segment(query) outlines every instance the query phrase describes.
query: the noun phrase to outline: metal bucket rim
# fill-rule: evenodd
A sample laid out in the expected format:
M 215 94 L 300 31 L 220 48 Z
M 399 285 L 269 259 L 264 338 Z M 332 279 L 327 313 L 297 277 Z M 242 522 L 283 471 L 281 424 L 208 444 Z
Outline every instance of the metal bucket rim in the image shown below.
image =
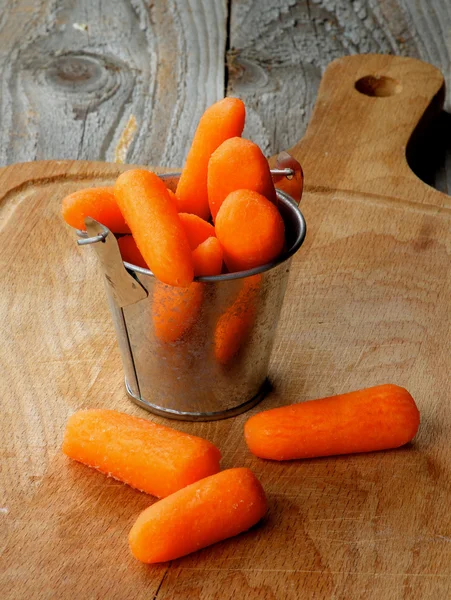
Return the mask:
M 299 232 L 292 244 L 290 248 L 274 260 L 258 267 L 244 271 L 229 273 L 213 276 L 194 277 L 194 281 L 199 282 L 216 282 L 242 279 L 271 270 L 290 259 L 301 247 L 306 237 L 306 222 L 302 213 L 294 199 L 286 193 L 280 190 L 276 189 L 276 193 L 279 200 L 290 209 L 292 218 L 298 221 L 299 228 Z M 155 277 L 152 271 L 124 261 L 123 263 L 127 270 L 153 277 Z M 157 174 L 163 180 L 181 176 L 179 171 L 170 173 Z M 85 231 L 77 230 L 78 237 L 86 237 L 87 235 Z

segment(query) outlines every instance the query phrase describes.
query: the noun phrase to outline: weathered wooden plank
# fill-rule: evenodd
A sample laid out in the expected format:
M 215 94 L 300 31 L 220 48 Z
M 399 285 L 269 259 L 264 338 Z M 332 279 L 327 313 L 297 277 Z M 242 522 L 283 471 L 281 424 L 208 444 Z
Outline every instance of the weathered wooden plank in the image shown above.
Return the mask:
M 175 165 L 182 163 L 199 116 L 207 106 L 224 95 L 224 60 L 227 14 L 226 0 L 175 0 L 151 3 L 140 0 L 125 2 L 118 0 L 66 0 L 56 3 L 45 0 L 19 0 L 13 3 L 3 0 L 0 4 L 0 69 L 2 73 L 0 84 L 0 164 L 41 159 L 87 159 Z
M 440 68 L 450 84 L 451 48 L 450 40 L 451 20 L 451 3 L 447 0 L 428 2 L 401 0 L 333 0 L 263 0 L 257 3 L 246 0 L 233 0 L 230 21 L 230 36 L 228 93 L 243 98 L 249 111 L 245 135 L 261 145 L 267 156 L 292 146 L 305 132 L 315 100 L 322 72 L 330 61 L 342 55 L 360 53 L 388 53 L 420 58 Z M 445 115 L 425 154 L 424 164 L 420 170 L 422 177 L 443 191 L 451 190 L 451 152 L 449 119 Z M 436 155 L 431 158 L 430 149 L 436 147 Z
M 0 164 L 44 158 L 71 158 L 115 160 L 166 165 L 182 164 L 198 117 L 208 104 L 223 95 L 226 0 L 197 0 L 147 3 L 137 0 L 130 3 L 81 0 L 51 5 L 48 0 L 9 2 L 3 0 L 0 21 L 0 122 Z M 446 0 L 432 4 L 395 1 L 335 2 L 296 2 L 289 0 L 253 3 L 243 0 L 234 2 L 230 23 L 229 92 L 244 97 L 250 109 L 246 134 L 262 144 L 268 154 L 290 145 L 305 131 L 323 68 L 330 60 L 343 54 L 359 52 L 387 52 L 421 57 L 449 73 L 451 7 Z M 446 149 L 441 146 L 420 175 L 446 192 L 451 178 Z M 439 124 L 443 139 L 451 139 L 448 119 Z

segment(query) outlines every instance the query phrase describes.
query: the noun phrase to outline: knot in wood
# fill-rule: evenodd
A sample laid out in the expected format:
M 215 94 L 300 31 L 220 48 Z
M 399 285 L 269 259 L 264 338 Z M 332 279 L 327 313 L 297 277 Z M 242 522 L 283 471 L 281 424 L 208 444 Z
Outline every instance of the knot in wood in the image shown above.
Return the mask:
M 57 57 L 48 66 L 46 78 L 50 83 L 59 87 L 79 93 L 81 91 L 92 91 L 93 87 L 100 87 L 105 76 L 105 66 L 99 57 L 70 54 Z

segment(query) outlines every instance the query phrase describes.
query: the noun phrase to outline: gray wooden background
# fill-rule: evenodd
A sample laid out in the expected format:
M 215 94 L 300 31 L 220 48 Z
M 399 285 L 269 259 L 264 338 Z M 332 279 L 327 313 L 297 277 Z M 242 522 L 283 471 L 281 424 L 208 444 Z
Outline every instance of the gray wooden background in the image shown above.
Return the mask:
M 341 55 L 359 53 L 390 53 L 418 57 L 441 68 L 449 83 L 451 47 L 451 0 L 56 0 L 0 0 L 0 165 L 40 159 L 88 159 L 172 166 L 182 165 L 199 116 L 208 105 L 227 94 L 239 96 L 247 103 L 248 115 L 245 135 L 260 144 L 267 156 L 291 145 L 303 135 L 313 106 L 321 75 L 328 62 Z M 420 157 L 418 170 L 425 180 L 446 192 L 451 188 L 451 117 L 445 112 L 425 144 L 424 158 Z

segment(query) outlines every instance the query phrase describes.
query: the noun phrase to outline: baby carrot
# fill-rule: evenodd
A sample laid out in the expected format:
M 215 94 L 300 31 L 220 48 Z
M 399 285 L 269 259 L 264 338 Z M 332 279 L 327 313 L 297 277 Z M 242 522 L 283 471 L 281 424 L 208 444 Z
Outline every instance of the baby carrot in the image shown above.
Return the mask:
M 172 202 L 177 209 L 177 201 L 176 196 L 174 192 L 168 188 L 167 187 L 168 194 Z
M 179 212 L 184 212 L 196 214 L 201 218 L 208 219 L 210 214 L 207 189 L 207 176 L 208 164 L 211 155 L 222 142 L 231 137 L 240 136 L 244 128 L 245 114 L 245 108 L 243 102 L 236 98 L 225 98 L 206 109 L 201 118 L 193 139 L 176 191 Z
M 126 235 L 118 239 L 118 243 L 123 261 L 127 262 L 134 265 L 147 269 L 149 269 L 141 254 L 132 235 Z
M 200 313 L 203 300 L 204 284 L 195 282 L 191 283 L 187 288 L 177 288 L 166 285 L 160 282 L 156 282 L 153 295 L 152 310 L 152 318 L 155 335 L 161 342 L 170 343 L 177 341 L 194 325 Z
M 179 213 L 179 217 L 181 221 L 189 242 L 191 249 L 193 250 L 210 237 L 216 237 L 215 229 L 211 224 L 194 214 L 184 213 Z
M 234 137 L 223 142 L 212 154 L 208 166 L 208 196 L 211 213 L 214 221 L 221 205 L 227 196 L 235 190 L 244 189 L 252 190 L 264 196 L 273 203 L 277 205 L 277 198 L 268 163 L 259 147 L 251 141 L 238 137 Z
M 213 276 L 221 274 L 223 261 L 223 252 L 220 244 L 216 237 L 210 237 L 200 244 L 192 253 L 195 276 Z
M 412 440 L 417 431 L 420 419 L 419 412 L 412 397 L 405 389 L 395 385 L 385 384 L 349 393 L 277 408 L 259 413 L 250 418 L 245 425 L 245 436 L 247 444 L 252 453 L 262 458 L 277 460 L 284 460 L 374 451 L 399 447 Z
M 226 470 L 197 482 L 154 504 L 141 513 L 130 531 L 129 542 L 132 553 L 137 559 L 145 563 L 155 563 L 175 559 L 246 531 L 260 520 L 266 512 L 267 504 L 264 491 L 260 483 L 248 468 L 234 468 Z
M 258 274 L 244 279 L 242 287 L 233 303 L 219 318 L 215 327 L 214 342 L 214 350 L 216 359 L 219 363 L 224 365 L 228 364 L 239 350 L 248 337 L 254 323 L 256 308 L 256 302 L 260 289 L 261 275 Z
M 304 178 L 302 167 L 296 159 L 287 152 L 283 151 L 277 156 L 277 160 L 275 166 L 276 169 L 285 169 L 289 168 L 293 171 L 293 175 L 290 178 L 285 175 L 274 175 L 273 180 L 276 189 L 286 192 L 298 205 L 300 202 L 303 194 Z
M 114 233 L 131 233 L 117 204 L 112 187 L 100 187 L 79 190 L 65 197 L 62 202 L 62 214 L 65 221 L 71 226 L 80 230 L 86 230 L 84 219 L 87 215 L 110 229 Z
M 275 205 L 260 194 L 249 190 L 238 190 L 229 194 L 222 204 L 217 214 L 216 221 L 216 235 L 223 249 L 225 263 L 231 272 L 246 270 L 266 264 L 278 257 L 284 247 L 284 222 Z
M 164 182 L 155 174 L 142 169 L 133 169 L 125 172 L 118 177 L 115 186 L 115 194 L 117 202 L 129 225 L 138 248 L 150 269 L 158 279 L 169 285 L 184 287 L 188 286 L 192 281 L 194 276 L 191 252 L 186 235 L 176 210 L 170 198 Z
M 158 497 L 164 497 L 196 481 L 219 471 L 220 452 L 213 444 L 201 438 L 189 435 L 155 423 L 112 410 L 85 410 L 74 413 L 69 419 L 66 428 L 63 445 L 63 452 L 71 458 L 96 469 L 137 489 Z

